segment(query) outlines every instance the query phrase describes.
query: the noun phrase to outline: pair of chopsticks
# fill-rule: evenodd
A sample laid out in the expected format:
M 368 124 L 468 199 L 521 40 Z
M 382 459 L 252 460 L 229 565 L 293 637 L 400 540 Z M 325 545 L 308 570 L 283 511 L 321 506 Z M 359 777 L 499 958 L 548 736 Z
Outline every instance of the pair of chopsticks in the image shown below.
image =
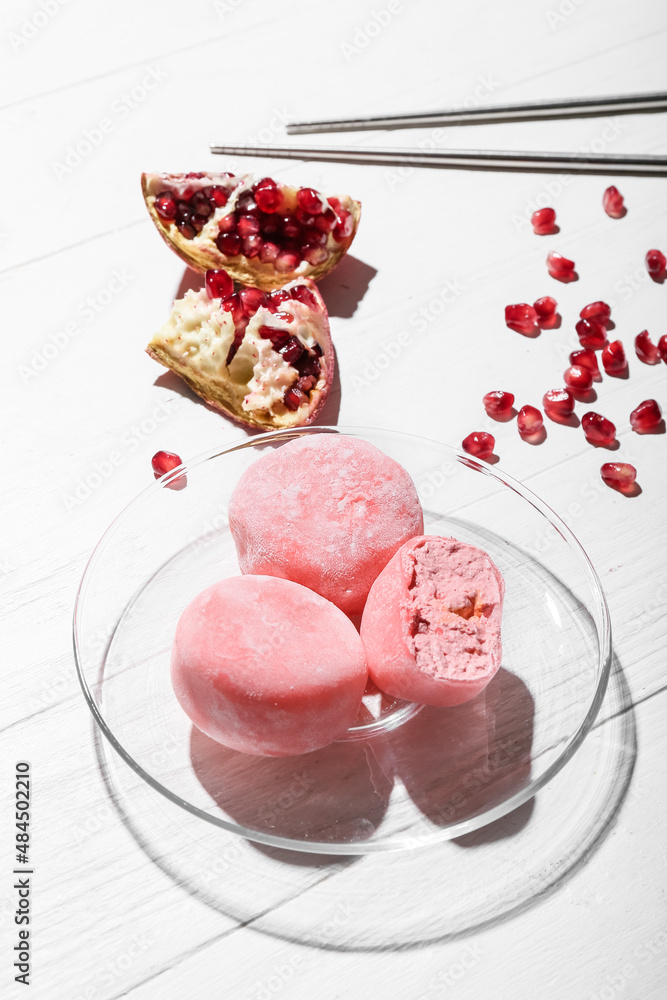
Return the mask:
M 248 146 L 211 143 L 211 152 L 231 155 L 268 156 L 293 159 L 418 166 L 602 173 L 632 173 L 656 176 L 667 175 L 667 157 L 654 155 L 565 153 L 516 151 L 399 149 L 395 148 L 280 146 L 276 145 Z M 369 116 L 360 118 L 294 122 L 287 125 L 287 133 L 299 135 L 326 132 L 413 127 L 465 125 L 538 120 L 663 111 L 667 109 L 667 93 L 648 93 L 636 95 L 512 104 L 490 108 L 458 109 L 398 115 Z

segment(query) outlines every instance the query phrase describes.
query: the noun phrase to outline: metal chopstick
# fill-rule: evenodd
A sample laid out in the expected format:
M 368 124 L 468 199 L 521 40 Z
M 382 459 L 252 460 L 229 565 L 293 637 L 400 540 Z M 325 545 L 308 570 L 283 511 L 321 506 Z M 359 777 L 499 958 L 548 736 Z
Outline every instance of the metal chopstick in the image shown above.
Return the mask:
M 652 92 L 635 95 L 616 95 L 594 98 L 581 98 L 513 104 L 491 107 L 479 107 L 467 109 L 447 109 L 429 112 L 369 116 L 358 118 L 304 121 L 288 123 L 286 129 L 289 134 L 302 134 L 318 132 L 446 125 L 476 124 L 509 121 L 522 121 L 596 115 L 662 111 L 667 109 L 667 92 Z
M 213 143 L 209 148 L 212 153 L 240 156 L 257 156 L 354 163 L 366 163 L 436 167 L 600 173 L 633 173 L 658 176 L 667 175 L 667 156 L 635 154 L 598 154 L 510 151 L 466 150 L 418 151 L 413 149 L 377 149 L 361 147 L 306 147 L 267 145 L 263 146 L 248 146 Z

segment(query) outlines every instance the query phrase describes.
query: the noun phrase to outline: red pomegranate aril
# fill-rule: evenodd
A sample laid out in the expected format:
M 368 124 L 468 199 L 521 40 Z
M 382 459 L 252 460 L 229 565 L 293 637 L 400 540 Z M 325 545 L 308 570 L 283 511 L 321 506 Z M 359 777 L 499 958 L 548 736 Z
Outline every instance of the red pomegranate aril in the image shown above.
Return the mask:
M 667 363 L 667 335 L 663 335 L 658 342 L 658 352 L 660 357 L 663 362 Z
M 271 291 L 268 295 L 267 307 L 274 312 L 280 309 L 281 304 L 287 301 L 291 298 L 290 292 L 286 289 L 282 288 Z
M 314 267 L 326 261 L 330 255 L 328 250 L 324 246 L 310 244 L 301 248 L 301 257 Z
M 221 269 L 215 270 L 211 269 L 206 271 L 205 281 L 207 292 L 210 298 L 219 298 L 223 299 L 232 295 L 234 288 L 232 279 L 226 271 Z
M 647 330 L 644 330 L 637 335 L 635 339 L 635 351 L 639 359 L 646 364 L 652 365 L 659 363 L 660 359 L 658 345 L 653 343 Z
M 243 215 L 249 214 L 253 215 L 258 213 L 259 209 L 253 193 L 250 191 L 244 191 L 238 198 L 236 204 L 236 210 Z
M 283 204 L 283 196 L 276 182 L 270 178 L 264 178 L 257 183 L 253 189 L 257 205 L 262 211 L 270 214 L 279 211 Z
M 305 393 L 309 393 L 316 384 L 318 379 L 312 375 L 308 375 L 299 378 L 295 387 Z
M 585 368 L 589 370 L 594 378 L 599 379 L 601 376 L 596 354 L 592 349 L 588 349 L 576 350 L 570 353 L 569 360 L 571 365 Z
M 194 212 L 202 217 L 207 218 L 211 214 L 212 210 L 209 200 L 203 190 L 195 192 L 190 200 L 190 205 Z
M 337 221 L 333 230 L 333 237 L 337 242 L 341 242 L 352 234 L 353 226 L 353 221 L 351 213 L 344 209 L 337 209 Z
M 241 238 L 235 233 L 220 233 L 216 239 L 216 244 L 219 250 L 226 256 L 237 256 L 241 253 L 242 245 Z
M 606 463 L 601 466 L 601 476 L 605 484 L 622 492 L 631 491 L 636 481 L 637 471 L 635 467 L 628 463 Z
M 325 206 L 321 197 L 318 192 L 311 188 L 300 188 L 297 192 L 297 202 L 299 207 L 303 212 L 308 213 L 314 216 L 323 212 Z
M 606 189 L 603 195 L 603 208 L 607 215 L 614 219 L 618 219 L 625 216 L 624 199 L 616 187 L 612 185 Z
M 603 348 L 606 342 L 606 327 L 595 320 L 591 319 L 580 319 L 575 326 L 578 337 L 582 347 L 595 350 Z
M 290 336 L 288 340 L 278 351 L 289 365 L 293 365 L 302 355 L 305 349 L 302 343 L 297 338 Z
M 612 422 L 603 416 L 591 411 L 583 415 L 582 420 L 582 427 L 585 435 L 588 442 L 597 445 L 608 447 L 612 446 L 616 438 L 616 427 Z
M 285 346 L 292 336 L 286 331 L 266 325 L 261 325 L 258 331 L 260 337 L 271 340 L 273 348 L 276 352 L 281 348 Z
M 309 226 L 304 229 L 302 237 L 304 245 L 311 244 L 325 244 L 327 240 L 327 235 L 315 226 Z
M 564 380 L 567 387 L 573 390 L 581 392 L 587 392 L 592 387 L 593 377 L 592 372 L 584 366 L 572 365 L 564 373 Z
M 235 231 L 237 227 L 238 218 L 235 212 L 232 212 L 222 217 L 218 223 L 219 233 L 230 233 Z
M 221 307 L 224 311 L 231 313 L 235 326 L 240 323 L 244 316 L 243 304 L 239 294 L 237 293 L 233 293 L 222 300 Z
M 177 210 L 177 206 L 175 198 L 170 192 L 164 191 L 157 196 L 155 203 L 155 209 L 160 218 L 166 221 L 172 221 L 176 216 Z
M 190 240 L 195 238 L 197 234 L 197 230 L 193 223 L 183 222 L 178 224 L 178 228 L 181 235 L 185 238 Z
M 214 185 L 204 189 L 204 193 L 209 197 L 209 201 L 214 208 L 223 207 L 226 205 L 229 198 L 229 194 L 225 189 L 218 185 Z
M 253 235 L 245 238 L 243 242 L 243 255 L 248 258 L 252 258 L 258 256 L 263 246 L 263 241 L 260 235 Z
M 660 423 L 662 419 L 662 412 L 658 402 L 654 399 L 647 399 L 638 405 L 630 414 L 630 421 L 632 429 L 639 433 L 645 433 L 657 427 Z
M 260 307 L 266 304 L 266 294 L 259 289 L 252 287 L 245 287 L 240 289 L 238 294 L 241 301 L 245 314 L 249 317 L 255 314 Z
M 580 313 L 580 318 L 588 320 L 595 320 L 598 324 L 606 326 L 607 322 L 610 318 L 611 310 L 610 306 L 605 302 L 598 300 L 583 307 Z
M 298 360 L 295 365 L 300 374 L 305 377 L 313 377 L 316 381 L 319 376 L 321 371 L 321 367 L 318 356 L 310 352 L 305 352 Z
M 529 404 L 522 407 L 519 411 L 517 417 L 517 427 L 521 436 L 531 436 L 539 434 L 543 430 L 544 423 L 541 411 L 537 408 Z
M 248 236 L 252 236 L 259 233 L 260 225 L 258 219 L 251 215 L 243 215 L 238 221 L 236 231 L 240 237 L 244 238 Z
M 656 282 L 660 282 L 664 279 L 667 266 L 667 259 L 664 253 L 657 249 L 653 249 L 648 251 L 645 258 L 647 270 L 651 278 Z
M 304 227 L 314 227 L 316 216 L 300 208 L 296 208 L 295 215 L 296 220 Z
M 537 315 L 537 321 L 540 326 L 546 326 L 556 319 L 556 313 L 557 303 L 555 299 L 549 296 L 544 296 L 534 302 L 533 307 Z
M 233 342 L 230 346 L 226 360 L 226 364 L 228 367 L 231 363 L 242 343 L 245 331 L 245 327 L 236 329 Z
M 292 216 L 287 216 L 282 219 L 282 230 L 283 236 L 287 239 L 296 239 L 300 237 L 301 233 L 301 227 L 297 220 Z
M 291 411 L 296 411 L 305 399 L 304 395 L 299 388 L 295 386 L 287 389 L 283 397 L 284 405 Z
M 305 285 L 300 284 L 294 286 L 289 290 L 290 298 L 293 300 L 299 301 L 313 309 L 317 309 L 318 305 L 314 295 L 312 293 Z
M 555 225 L 556 213 L 554 209 L 549 207 L 545 207 L 534 212 L 531 217 L 531 222 L 535 234 L 542 235 L 553 233 Z
M 280 253 L 280 248 L 274 243 L 266 241 L 260 250 L 259 258 L 262 263 L 269 263 L 274 264 Z
M 567 419 L 574 412 L 575 401 L 571 392 L 566 388 L 548 390 L 545 394 L 542 401 L 545 413 L 551 420 Z
M 336 224 L 336 214 L 332 208 L 327 208 L 324 212 L 315 218 L 315 227 L 326 233 L 331 231 Z
M 462 447 L 467 453 L 479 458 L 484 458 L 491 455 L 495 446 L 495 440 L 494 436 L 486 432 L 473 432 L 462 441 Z
M 621 340 L 616 340 L 607 345 L 602 352 L 602 360 L 603 366 L 607 374 L 612 375 L 619 375 L 624 373 L 627 367 L 627 360 Z
M 494 390 L 485 394 L 483 398 L 483 404 L 487 414 L 493 418 L 504 418 L 510 415 L 516 397 L 510 392 L 499 390 Z
M 520 303 L 505 306 L 505 323 L 510 329 L 523 334 L 529 334 L 535 332 L 537 321 L 537 313 L 534 307 L 526 303 Z
M 546 262 L 549 274 L 556 279 L 562 281 L 567 282 L 572 280 L 576 277 L 575 268 L 575 263 L 557 252 L 552 251 L 548 254 Z
M 280 273 L 288 273 L 294 270 L 300 262 L 301 257 L 297 254 L 289 251 L 285 251 L 280 253 L 275 262 L 275 268 Z
M 155 478 L 158 479 L 182 464 L 182 458 L 177 454 L 172 452 L 161 450 L 154 454 L 152 458 L 151 463 Z

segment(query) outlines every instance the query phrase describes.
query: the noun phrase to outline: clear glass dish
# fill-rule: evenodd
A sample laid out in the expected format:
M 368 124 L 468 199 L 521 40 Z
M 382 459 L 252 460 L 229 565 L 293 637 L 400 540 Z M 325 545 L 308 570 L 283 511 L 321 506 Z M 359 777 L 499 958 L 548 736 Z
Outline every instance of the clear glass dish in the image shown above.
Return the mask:
M 600 582 L 584 550 L 562 520 L 530 490 L 497 470 L 438 442 L 382 430 L 319 427 L 261 435 L 185 464 L 142 491 L 111 524 L 93 552 L 79 588 L 74 613 L 74 643 L 77 668 L 84 695 L 99 726 L 117 753 L 151 786 L 195 816 L 254 841 L 287 849 L 330 854 L 354 854 L 415 848 L 459 837 L 502 817 L 533 797 L 571 758 L 590 729 L 604 696 L 611 663 L 611 638 L 608 612 Z M 174 697 L 168 676 L 171 645 L 178 617 L 195 595 L 215 581 L 240 572 L 227 521 L 227 503 L 242 472 L 265 451 L 303 434 L 342 433 L 364 438 L 401 463 L 413 477 L 424 508 L 426 533 L 453 536 L 487 550 L 500 569 L 506 584 L 503 624 L 503 665 L 484 693 L 465 705 L 447 709 L 413 706 L 369 693 L 356 724 L 341 741 L 302 757 L 266 758 L 248 756 L 219 746 L 194 728 Z

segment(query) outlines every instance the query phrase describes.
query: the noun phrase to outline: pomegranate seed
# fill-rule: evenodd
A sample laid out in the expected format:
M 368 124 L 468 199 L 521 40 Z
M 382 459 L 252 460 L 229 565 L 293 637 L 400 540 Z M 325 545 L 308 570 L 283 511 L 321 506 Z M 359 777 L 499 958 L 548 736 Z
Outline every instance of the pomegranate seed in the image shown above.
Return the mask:
M 301 357 L 305 350 L 303 345 L 296 337 L 290 336 L 285 344 L 279 348 L 279 352 L 289 365 L 293 365 Z
M 295 212 L 295 217 L 300 224 L 305 227 L 314 227 L 316 216 L 299 208 Z
M 540 327 L 548 328 L 556 324 L 558 318 L 556 313 L 557 303 L 555 299 L 549 296 L 545 296 L 535 301 L 533 305 L 537 315 L 537 322 Z
M 530 334 L 535 331 L 537 322 L 537 313 L 534 307 L 526 303 L 512 304 L 505 307 L 505 323 L 510 329 L 523 334 Z
M 313 377 L 316 381 L 319 376 L 321 371 L 321 367 L 318 356 L 314 353 L 308 352 L 302 355 L 295 365 L 300 374 L 305 377 Z
M 657 249 L 653 249 L 648 251 L 645 258 L 647 270 L 651 278 L 657 282 L 662 282 L 665 277 L 665 272 L 667 265 L 667 259 L 664 253 Z
M 230 365 L 238 350 L 242 343 L 245 330 L 243 329 L 237 329 L 235 333 L 234 340 L 230 346 L 226 360 L 226 366 Z
M 258 256 L 264 244 L 262 238 L 258 235 L 253 235 L 245 238 L 243 242 L 243 255 L 248 258 L 252 258 Z
M 601 466 L 601 476 L 606 485 L 624 492 L 631 491 L 635 484 L 637 472 L 634 466 L 627 463 L 606 463 Z
M 272 178 L 264 178 L 255 185 L 253 190 L 258 207 L 264 212 L 271 214 L 279 211 L 283 204 L 283 197 L 277 183 Z
M 588 442 L 597 445 L 608 447 L 612 446 L 616 438 L 616 427 L 612 422 L 603 416 L 592 411 L 583 415 L 582 420 L 582 425 L 584 433 Z
M 191 207 L 195 214 L 201 218 L 206 219 L 212 214 L 212 208 L 207 197 L 203 191 L 197 191 L 192 197 L 190 201 Z
M 581 392 L 587 392 L 591 388 L 593 380 L 592 372 L 587 367 L 573 365 L 564 372 L 564 380 L 567 387 L 573 390 Z
M 463 450 L 472 455 L 479 458 L 484 458 L 491 455 L 495 446 L 495 440 L 494 436 L 486 432 L 473 432 L 462 441 L 462 446 Z
M 337 210 L 337 221 L 333 231 L 333 237 L 337 242 L 341 242 L 351 236 L 353 229 L 353 221 L 351 213 L 344 209 Z
M 220 233 L 216 239 L 216 244 L 219 250 L 226 256 L 230 257 L 239 255 L 242 247 L 241 240 L 236 233 Z
M 316 384 L 318 379 L 312 375 L 307 375 L 299 378 L 295 387 L 305 393 L 309 393 Z
M 312 224 L 304 230 L 303 237 L 303 242 L 304 246 L 309 244 L 324 245 L 327 241 L 327 237 L 326 233 L 322 231 Z
M 652 365 L 658 363 L 660 359 L 658 351 L 658 346 L 652 342 L 648 331 L 644 330 L 638 334 L 635 340 L 635 350 L 638 358 L 646 364 Z
M 602 360 L 603 366 L 607 374 L 612 375 L 619 375 L 624 373 L 627 367 L 627 361 L 622 343 L 619 339 L 607 345 L 602 352 Z
M 259 210 L 253 193 L 249 191 L 244 191 L 238 198 L 236 204 L 236 210 L 240 213 L 244 215 L 248 214 L 253 215 L 257 214 Z
M 291 297 L 290 292 L 285 289 L 276 289 L 268 294 L 268 299 L 267 306 L 273 313 L 280 309 L 282 303 L 288 301 Z
M 598 364 L 597 357 L 594 351 L 590 349 L 583 349 L 574 351 L 570 353 L 569 360 L 571 365 L 587 368 L 592 374 L 593 378 L 600 379 L 601 375 Z
M 297 220 L 292 216 L 287 216 L 282 219 L 282 233 L 286 239 L 296 239 L 300 237 L 301 233 L 301 227 Z
M 571 392 L 566 388 L 547 390 L 542 400 L 545 413 L 551 419 L 556 421 L 566 419 L 573 413 L 575 404 L 574 398 Z
M 285 251 L 280 253 L 275 262 L 276 271 L 280 273 L 288 273 L 294 271 L 300 262 L 300 258 L 296 253 Z
M 296 386 L 287 389 L 283 397 L 284 405 L 291 411 L 296 411 L 305 399 L 303 393 Z
M 341 204 L 340 200 L 336 197 L 330 197 L 327 199 L 331 208 L 335 213 L 339 213 L 341 208 Z
M 255 314 L 260 307 L 266 304 L 266 294 L 259 289 L 252 287 L 243 287 L 238 293 L 241 300 L 244 312 L 249 317 Z
M 500 390 L 493 390 L 484 395 L 483 400 L 483 404 L 487 414 L 492 418 L 503 419 L 510 416 L 515 399 L 515 397 L 512 393 Z
M 575 328 L 580 342 L 583 347 L 595 350 L 603 348 L 606 342 L 606 326 L 599 324 L 596 320 L 590 319 L 580 319 L 576 324 Z
M 299 301 L 314 309 L 318 307 L 315 297 L 309 288 L 305 285 L 296 285 L 290 289 L 290 295 L 291 299 Z
M 659 355 L 663 362 L 667 363 L 667 335 L 663 335 L 660 339 L 658 343 L 658 351 Z
M 182 464 L 182 459 L 178 454 L 162 450 L 154 454 L 151 461 L 153 471 L 156 480 Z
M 244 238 L 248 236 L 256 235 L 259 231 L 260 227 L 259 220 L 251 215 L 243 215 L 238 222 L 236 231 L 240 237 Z
M 243 304 L 241 299 L 239 293 L 235 293 L 222 300 L 221 306 L 224 311 L 231 313 L 234 324 L 238 325 L 244 316 Z
M 326 233 L 332 230 L 336 224 L 336 214 L 332 208 L 327 208 L 324 212 L 315 218 L 315 227 Z
M 662 412 L 660 407 L 655 399 L 647 399 L 638 405 L 630 414 L 630 422 L 633 430 L 639 433 L 644 433 L 653 429 L 659 425 L 662 419 Z
M 302 247 L 301 252 L 302 258 L 308 262 L 312 266 L 316 266 L 322 263 L 328 259 L 330 255 L 328 250 L 324 246 L 310 244 Z
M 300 188 L 297 193 L 297 202 L 300 208 L 304 212 L 314 216 L 323 212 L 325 206 L 321 197 L 318 192 L 311 188 Z
M 281 347 L 285 346 L 290 339 L 290 334 L 283 330 L 265 325 L 261 325 L 258 331 L 260 337 L 271 340 L 272 345 L 275 351 L 278 351 Z
M 229 196 L 228 192 L 220 186 L 215 185 L 204 189 L 204 193 L 209 197 L 209 201 L 214 208 L 226 206 Z
M 280 248 L 275 243 L 269 242 L 265 242 L 261 249 L 260 248 L 259 258 L 262 263 L 275 263 L 276 260 L 280 252 Z
M 541 432 L 543 428 L 544 424 L 543 418 L 540 410 L 532 405 L 525 405 L 519 411 L 517 418 L 517 427 L 521 436 L 532 436 Z
M 162 191 L 157 197 L 155 201 L 155 208 L 158 215 L 165 221 L 170 221 L 175 218 L 177 210 L 177 205 L 174 197 L 169 191 Z
M 237 227 L 238 218 L 235 212 L 230 212 L 222 217 L 218 222 L 218 226 L 220 233 L 230 233 L 235 231 Z
M 225 270 L 220 269 L 218 270 L 206 270 L 205 281 L 206 287 L 209 298 L 225 298 L 233 293 L 233 280 Z
M 553 208 L 547 207 L 538 210 L 531 215 L 531 222 L 535 234 L 542 235 L 549 234 L 554 231 L 556 217 L 556 213 Z
M 580 313 L 581 319 L 594 320 L 600 325 L 606 326 L 610 317 L 611 309 L 609 305 L 602 301 L 596 301 L 583 307 Z
M 197 230 L 193 224 L 187 222 L 183 222 L 178 224 L 178 228 L 181 235 L 185 238 L 189 240 L 194 239 L 197 234 Z
M 624 199 L 616 187 L 612 185 L 606 189 L 603 195 L 603 207 L 608 216 L 617 219 L 623 217 L 626 213 L 624 206 Z
M 547 257 L 547 268 L 550 275 L 554 278 L 563 282 L 568 282 L 576 279 L 575 264 L 574 262 L 564 257 L 559 252 L 551 251 Z

